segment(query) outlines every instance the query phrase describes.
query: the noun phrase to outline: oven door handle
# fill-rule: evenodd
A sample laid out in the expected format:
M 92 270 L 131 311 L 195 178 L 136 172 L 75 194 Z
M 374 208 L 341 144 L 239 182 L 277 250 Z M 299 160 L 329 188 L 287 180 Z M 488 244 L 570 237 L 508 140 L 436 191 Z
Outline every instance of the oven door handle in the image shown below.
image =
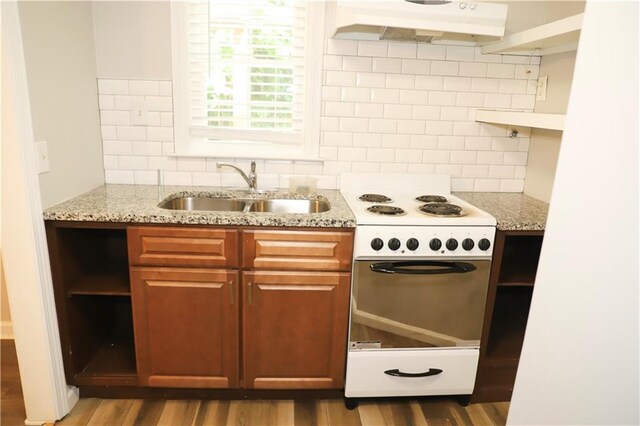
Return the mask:
M 387 370 L 383 372 L 386 374 L 397 377 L 401 377 L 416 378 L 432 376 L 440 374 L 444 371 L 443 370 L 434 368 L 429 368 L 429 370 L 425 372 L 419 373 L 408 373 L 402 372 L 398 369 Z
M 389 262 L 375 263 L 370 265 L 370 270 L 374 272 L 393 274 L 412 274 L 425 275 L 436 274 L 459 273 L 468 273 L 477 269 L 473 264 L 466 262 L 431 261 L 422 261 L 407 261 Z M 437 267 L 433 269 L 419 269 L 413 267 Z

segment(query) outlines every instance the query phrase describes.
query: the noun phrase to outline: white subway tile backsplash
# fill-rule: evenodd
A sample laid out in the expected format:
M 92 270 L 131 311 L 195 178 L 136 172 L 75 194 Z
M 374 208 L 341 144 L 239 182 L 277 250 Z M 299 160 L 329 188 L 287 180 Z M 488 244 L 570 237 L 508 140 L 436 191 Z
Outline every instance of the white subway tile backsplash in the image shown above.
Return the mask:
M 517 193 L 523 192 L 524 188 L 524 179 L 501 179 L 500 190 L 502 192 L 519 192 Z
M 344 162 L 363 161 L 366 157 L 367 148 L 358 147 L 338 147 L 338 160 Z M 321 169 L 318 173 L 322 173 Z
M 373 119 L 369 119 L 369 132 L 376 133 L 380 133 L 395 134 L 397 131 L 397 120 L 393 119 L 375 118 L 371 118 Z
M 382 163 L 391 162 L 395 162 L 395 150 L 388 148 L 371 148 L 367 149 L 366 156 L 367 161 Z
M 403 59 L 402 62 L 401 72 L 408 74 L 427 74 L 429 71 L 430 64 L 428 60 L 414 59 Z
M 371 90 L 371 102 L 384 103 L 398 103 L 399 98 L 400 94 L 400 89 L 389 89 L 375 88 Z
M 450 151 L 444 150 L 423 150 L 423 163 L 434 164 L 448 164 L 450 161 Z
M 415 59 L 417 56 L 417 44 L 413 43 L 401 42 L 390 42 L 388 45 L 387 57 L 392 58 L 402 58 Z
M 505 55 L 504 55 L 502 59 L 502 62 L 506 64 L 529 64 L 529 56 L 506 55 Z
M 159 96 L 159 86 L 158 81 L 146 80 L 129 80 L 129 94 L 134 95 L 144 95 Z
M 515 72 L 515 65 L 511 64 L 488 64 L 487 71 L 487 77 L 494 78 L 514 78 Z
M 400 73 L 401 71 L 402 63 L 401 59 L 389 58 L 373 58 L 372 71 L 380 73 Z
M 357 51 L 358 56 L 387 57 L 387 49 L 388 43 L 380 41 L 359 41 Z
M 382 118 L 384 115 L 384 104 L 380 103 L 355 103 L 355 109 L 354 113 L 355 117 L 367 117 Z
M 132 155 L 132 145 L 131 141 L 111 140 L 103 140 L 103 155 Z
M 431 67 L 430 71 L 432 75 L 457 76 L 459 71 L 459 62 L 449 61 L 431 61 Z
M 403 89 L 399 91 L 399 103 L 403 104 L 416 105 L 426 105 L 428 102 L 428 96 L 429 92 L 425 90 L 407 90 Z
M 449 45 L 446 49 L 446 61 L 465 61 L 470 62 L 474 61 L 475 49 L 474 47 L 466 46 L 461 46 Z
M 353 146 L 364 147 L 380 147 L 382 142 L 382 134 L 368 133 L 353 133 Z
M 437 90 L 439 91 L 443 89 L 444 81 L 444 77 L 438 76 L 427 75 L 425 76 L 416 76 L 415 83 L 415 88 L 421 90 Z
M 444 106 L 455 106 L 456 102 L 456 92 L 434 91 L 430 91 L 428 97 L 428 101 L 429 105 Z
M 410 144 L 410 135 L 392 133 L 394 134 L 383 134 L 382 137 L 381 146 L 385 148 L 409 148 Z
M 372 59 L 367 57 L 349 56 L 345 56 L 342 61 L 342 70 L 347 71 L 360 71 L 367 72 L 372 70 Z
M 412 108 L 412 113 L 411 117 L 414 119 L 432 120 L 439 120 L 441 107 L 437 106 L 413 105 Z
M 354 114 L 355 104 L 351 102 L 337 102 L 329 101 L 325 103 L 325 116 L 334 117 L 352 117 Z
M 438 136 L 430 135 L 410 135 L 410 148 L 417 149 L 436 149 L 438 146 Z
M 426 121 L 426 126 L 425 133 L 431 135 L 452 135 L 453 131 L 453 127 L 454 123 L 445 121 Z
M 419 44 L 417 50 L 417 58 L 421 59 L 440 60 L 444 60 L 446 57 L 446 46 L 442 45 L 424 44 Z
M 471 85 L 471 78 L 465 77 L 444 77 L 444 81 L 443 90 L 446 91 L 469 92 Z
M 128 94 L 129 86 L 128 80 L 99 79 L 98 80 L 98 93 L 104 95 Z
M 501 179 L 475 179 L 475 182 L 473 191 L 478 192 L 500 192 Z
M 457 191 L 522 191 L 529 146 L 530 128 L 518 128 L 519 134 L 515 139 L 507 138 L 507 131 L 514 127 L 475 122 L 476 108 L 493 108 L 531 111 L 535 103 L 535 85 L 539 72 L 539 58 L 503 59 L 501 55 L 481 55 L 480 48 L 458 45 L 453 46 L 377 41 L 326 40 L 324 57 L 319 154 L 325 162 L 308 162 L 279 160 L 259 161 L 260 187 L 287 187 L 290 175 L 316 176 L 319 188 L 335 188 L 341 172 L 445 173 L 452 175 L 452 188 Z M 168 81 L 98 79 L 98 90 L 106 181 L 110 183 L 156 184 L 156 170 L 162 170 L 167 184 L 246 186 L 240 176 L 232 171 L 221 172 L 215 168 L 216 159 L 169 157 L 174 152 L 172 83 Z M 147 109 L 147 122 L 132 124 L 133 106 L 142 102 Z M 249 168 L 248 160 L 235 160 L 240 167 Z
M 527 164 L 528 152 L 504 152 L 504 165 L 517 165 L 522 166 Z
M 470 77 L 482 77 L 482 78 L 486 77 L 487 71 L 487 63 L 469 62 L 461 62 L 459 68 L 459 76 Z
M 411 134 L 420 135 L 425 133 L 425 120 L 407 120 L 399 119 L 398 121 L 397 132 L 400 134 Z
M 406 149 L 396 149 L 396 161 L 406 163 L 421 163 L 422 159 L 423 151 L 416 149 Z
M 371 89 L 367 88 L 355 87 L 344 87 L 341 91 L 341 101 L 346 102 L 368 102 L 370 99 Z
M 360 72 L 356 74 L 356 87 L 382 88 L 384 88 L 386 84 L 386 75 L 381 73 L 369 73 Z
M 130 184 L 134 182 L 134 175 L 133 171 L 129 170 L 105 170 L 105 183 L 112 184 Z
M 355 86 L 356 78 L 356 72 L 352 71 L 326 71 L 326 85 L 333 86 L 341 86 L 345 87 L 350 86 Z
M 364 118 L 346 117 L 341 117 L 340 120 L 340 125 L 339 130 L 342 132 L 366 132 L 368 129 L 368 119 Z
M 411 75 L 399 74 L 387 74 L 386 81 L 386 88 L 407 89 L 413 89 L 415 85 L 415 76 Z
M 326 53 L 333 55 L 343 55 L 354 56 L 358 54 L 358 42 L 353 40 L 344 40 L 331 38 L 326 40 Z

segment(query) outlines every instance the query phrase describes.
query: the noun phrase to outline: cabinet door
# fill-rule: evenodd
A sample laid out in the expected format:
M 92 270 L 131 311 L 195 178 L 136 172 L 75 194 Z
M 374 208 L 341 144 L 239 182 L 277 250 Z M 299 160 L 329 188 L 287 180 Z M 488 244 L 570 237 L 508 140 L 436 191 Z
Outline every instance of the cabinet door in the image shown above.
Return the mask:
M 244 268 L 251 269 L 334 271 L 347 271 L 351 270 L 353 240 L 353 231 L 312 231 L 246 230 L 242 231 L 243 251 L 242 260 Z
M 223 388 L 238 387 L 238 273 L 220 270 L 162 268 L 131 268 L 131 286 L 138 378 L 140 385 L 154 387 Z
M 243 294 L 244 300 L 243 319 L 245 382 L 246 388 L 281 389 L 335 389 L 343 387 L 346 352 L 350 273 L 282 272 L 243 272 Z

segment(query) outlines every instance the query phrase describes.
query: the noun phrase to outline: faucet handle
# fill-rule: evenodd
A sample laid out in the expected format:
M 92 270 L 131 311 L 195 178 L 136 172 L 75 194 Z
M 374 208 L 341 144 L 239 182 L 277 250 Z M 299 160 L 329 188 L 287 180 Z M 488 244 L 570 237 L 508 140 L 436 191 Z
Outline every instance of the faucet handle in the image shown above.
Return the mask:
M 252 160 L 250 164 L 250 169 L 252 173 L 255 173 L 256 171 L 256 162 Z

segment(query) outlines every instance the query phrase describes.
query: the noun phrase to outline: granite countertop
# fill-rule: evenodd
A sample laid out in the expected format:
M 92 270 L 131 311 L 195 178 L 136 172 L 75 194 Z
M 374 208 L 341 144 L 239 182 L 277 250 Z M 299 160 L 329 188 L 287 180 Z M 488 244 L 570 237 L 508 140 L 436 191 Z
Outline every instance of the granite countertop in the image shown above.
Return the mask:
M 497 222 L 497 229 L 505 231 L 515 231 L 544 230 L 545 228 L 549 204 L 521 193 L 468 192 L 453 193 L 460 198 L 470 203 L 487 212 L 496 218 Z
M 158 185 L 123 185 L 107 184 L 44 210 L 44 220 L 112 222 L 143 223 L 221 225 L 252 226 L 317 227 L 338 228 L 355 227 L 355 218 L 338 190 L 319 190 L 313 194 L 293 194 L 283 190 L 277 190 L 254 194 L 241 190 L 231 190 L 227 188 L 213 187 L 164 186 L 160 195 Z M 328 202 L 331 207 L 329 211 L 320 213 L 298 214 L 239 212 L 185 211 L 169 210 L 158 207 L 159 202 L 177 193 L 185 195 L 196 195 L 202 192 L 224 197 L 251 198 L 285 198 L 321 200 Z

